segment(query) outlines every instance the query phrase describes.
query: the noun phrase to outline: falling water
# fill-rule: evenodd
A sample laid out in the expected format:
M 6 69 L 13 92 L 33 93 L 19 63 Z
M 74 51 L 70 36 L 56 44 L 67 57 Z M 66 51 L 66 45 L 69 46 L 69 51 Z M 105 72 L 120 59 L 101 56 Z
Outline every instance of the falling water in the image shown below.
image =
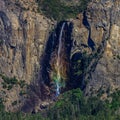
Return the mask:
M 56 95 L 57 97 L 63 89 L 61 88 L 65 88 L 65 84 L 67 79 L 68 79 L 68 74 L 69 66 L 68 59 L 67 54 L 68 56 L 66 45 L 66 41 L 69 40 L 65 38 L 67 38 L 67 33 L 68 31 L 66 30 L 67 26 L 67 23 L 65 22 L 63 22 L 59 35 L 58 42 L 56 45 L 56 48 L 55 46 L 53 53 L 52 51 L 50 62 L 51 70 L 49 74 L 51 82 L 51 83 L 55 83 L 51 85 L 56 85 L 52 87 L 56 88 L 55 89 Z M 66 25 L 66 29 L 65 27 Z
M 57 66 L 55 67 L 59 68 L 57 70 L 57 76 L 56 85 L 57 89 L 56 91 L 56 95 L 57 97 L 60 93 L 60 88 L 61 84 L 60 86 L 61 76 L 60 72 L 61 70 L 61 64 L 62 66 L 61 62 L 61 58 L 62 46 L 62 36 L 65 24 L 66 23 L 63 23 L 60 34 L 59 39 L 59 43 L 57 57 L 57 65 L 56 63 Z

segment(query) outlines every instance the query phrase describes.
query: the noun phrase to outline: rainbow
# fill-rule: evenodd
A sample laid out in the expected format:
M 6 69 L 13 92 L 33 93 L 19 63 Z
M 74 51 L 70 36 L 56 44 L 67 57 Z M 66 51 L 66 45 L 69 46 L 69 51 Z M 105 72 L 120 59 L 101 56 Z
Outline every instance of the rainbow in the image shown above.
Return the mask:
M 53 53 L 52 52 L 50 63 L 51 67 L 50 76 L 51 81 L 53 81 L 55 83 L 56 87 L 56 95 L 57 97 L 60 93 L 62 87 L 63 89 L 65 86 L 66 81 L 67 79 L 67 75 L 68 65 L 66 53 L 65 50 L 66 52 L 65 44 L 65 40 L 63 36 L 64 36 L 64 30 L 65 24 L 64 22 L 61 28 L 60 36 L 59 37 L 59 41 L 58 45 Z

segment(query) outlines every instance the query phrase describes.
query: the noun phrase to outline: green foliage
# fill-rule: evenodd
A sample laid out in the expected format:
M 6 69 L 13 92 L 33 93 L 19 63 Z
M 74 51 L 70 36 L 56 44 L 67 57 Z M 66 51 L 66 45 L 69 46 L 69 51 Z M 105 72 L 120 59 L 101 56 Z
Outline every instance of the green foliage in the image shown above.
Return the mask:
M 2 84 L 3 88 L 8 90 L 12 89 L 14 85 L 19 85 L 22 89 L 26 84 L 24 80 L 22 80 L 18 81 L 18 78 L 17 80 L 15 76 L 11 78 L 8 77 L 2 74 L 0 74 L 0 76 L 3 80 L 5 82 L 2 82 Z
M 17 101 L 14 101 L 12 104 L 12 106 L 17 105 Z
M 0 40 L 0 45 L 4 44 L 3 43 L 3 40 L 1 38 Z
M 2 84 L 3 88 L 8 90 L 12 89 L 15 84 L 18 84 L 18 79 L 17 81 L 16 77 L 10 78 L 1 74 L 0 75 L 2 78 L 4 82 L 2 82 Z
M 44 117 L 39 113 L 35 114 L 31 114 L 15 113 L 4 112 L 4 107 L 2 103 L 2 101 L 4 100 L 0 99 L 0 120 L 119 120 L 120 118 L 119 112 L 117 115 L 116 112 L 120 107 L 120 91 L 118 91 L 110 95 L 111 98 L 112 96 L 112 101 L 111 103 L 107 101 L 101 101 L 99 97 L 90 97 L 86 99 L 80 89 L 74 89 L 69 91 L 64 93 L 65 94 L 60 95 L 58 100 L 53 106 L 48 109 L 44 115 Z M 12 103 L 14 104 L 12 105 L 17 104 L 17 101 L 16 101 Z
M 24 80 L 20 80 L 19 83 L 19 84 L 22 89 L 25 85 L 26 87 L 26 82 Z
M 15 113 L 5 112 L 4 108 L 3 101 L 4 100 L 0 99 L 0 120 L 46 120 L 40 115 L 42 114 L 37 113 L 39 114 L 34 115 L 30 114 L 25 114 L 21 113 L 17 112 L 19 113 Z M 18 104 L 17 103 L 17 101 L 15 101 L 11 104 L 14 105 Z
M 86 9 L 87 3 L 91 0 L 78 0 L 79 2 L 79 4 L 75 5 L 69 5 L 65 4 L 59 0 L 37 0 L 39 7 L 39 11 L 43 10 L 42 11 L 46 16 L 51 18 L 51 17 L 55 19 L 56 20 L 61 21 L 59 20 L 64 20 L 68 18 L 72 18 L 76 16 L 79 12 L 81 12 Z M 74 4 L 74 1 L 73 2 Z
M 11 90 L 13 87 L 13 85 L 8 85 L 7 88 L 7 90 Z
M 117 55 L 117 57 L 120 61 L 120 55 Z
M 72 61 L 72 65 L 73 69 L 72 67 L 73 71 L 73 76 L 79 76 L 85 73 L 92 59 L 92 56 L 89 56 L 85 50 L 81 55 L 76 55 L 76 59 Z M 78 56 L 79 56 L 79 57 L 78 58 Z M 75 79 L 76 79 L 76 78 L 75 77 Z
M 26 92 L 27 91 L 21 90 L 19 94 L 21 96 L 26 94 Z
M 92 120 L 111 120 L 120 119 L 120 118 L 119 114 L 115 114 L 115 109 L 116 111 L 119 107 L 120 109 L 120 92 L 115 93 L 110 96 L 112 96 L 114 97 L 112 102 L 110 103 L 103 101 L 101 101 L 99 97 L 90 97 L 87 99 L 85 98 L 80 90 L 81 89 L 74 89 L 76 90 L 69 91 L 65 93 L 62 95 L 61 99 L 58 100 L 55 105 L 48 110 L 48 112 L 47 117 L 48 115 L 50 120 L 54 119 L 59 120 Z M 113 107 L 112 108 L 108 106 L 115 106 Z
M 110 95 L 112 99 L 112 102 L 109 104 L 108 104 L 110 108 L 110 109 L 117 110 L 119 107 L 120 109 L 120 90 L 116 92 L 115 92 Z
M 18 79 L 17 81 L 16 77 L 10 78 L 1 74 L 0 75 L 6 84 L 13 84 L 13 85 L 18 83 Z
M 79 60 L 73 63 L 73 68 L 74 72 L 73 72 L 75 76 L 78 76 L 82 74 L 81 64 L 81 60 Z
M 4 110 L 3 100 L 4 99 L 0 98 L 0 111 Z

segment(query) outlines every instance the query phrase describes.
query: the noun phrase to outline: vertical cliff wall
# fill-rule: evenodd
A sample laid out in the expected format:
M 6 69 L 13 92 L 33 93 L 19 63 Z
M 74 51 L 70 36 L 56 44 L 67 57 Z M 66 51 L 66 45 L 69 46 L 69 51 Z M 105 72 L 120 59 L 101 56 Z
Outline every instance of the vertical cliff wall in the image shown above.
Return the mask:
M 70 36 L 73 41 L 70 46 L 72 46 L 70 56 L 70 73 L 68 82 L 67 87 L 71 89 L 79 87 L 85 91 L 86 95 L 93 95 L 102 90 L 105 94 L 120 88 L 120 34 L 120 21 L 119 23 L 120 15 L 120 2 L 117 0 L 91 0 L 85 12 L 80 14 L 74 19 L 69 19 L 73 24 L 72 36 Z M 54 22 L 37 12 L 38 7 L 35 0 L 18 0 L 0 0 L 0 76 L 4 75 L 10 77 L 16 77 L 19 81 L 22 80 L 29 84 L 32 81 L 34 81 L 30 88 L 31 95 L 29 100 L 34 98 L 35 103 L 30 103 L 32 110 L 29 110 L 29 103 L 28 106 L 28 111 L 33 111 L 34 106 L 43 107 L 47 104 L 50 97 L 50 89 L 49 84 L 44 83 L 47 78 L 48 80 L 48 75 L 40 72 L 42 61 L 41 63 L 42 58 L 46 55 L 45 49 L 47 44 L 46 43 L 49 37 L 49 33 L 54 25 Z M 10 89 L 2 89 L 3 85 L 5 87 L 1 78 L 0 77 L 1 86 L 0 91 L 0 96 L 4 96 L 7 110 L 12 110 L 12 104 L 15 100 L 19 102 L 19 98 L 24 100 L 24 97 L 21 98 L 20 94 L 21 86 L 15 86 Z M 46 66 L 46 71 L 49 70 L 47 64 L 43 64 Z M 41 82 L 41 77 L 45 79 Z M 23 90 L 21 93 L 24 94 Z M 50 52 L 48 49 L 48 53 Z M 39 103 L 43 103 L 39 105 Z
M 37 71 L 38 71 L 40 67 L 39 63 L 40 61 L 40 57 L 44 48 L 46 40 L 49 35 L 49 30 L 50 32 L 52 22 L 44 16 L 37 13 L 37 5 L 34 0 L 28 1 L 14 1 L 0 0 L 0 73 L 4 74 L 7 76 L 11 77 L 15 76 L 19 79 L 26 80 L 28 83 L 35 78 L 35 75 Z
M 20 85 L 14 85 L 15 82 L 13 83 L 11 79 L 6 78 L 6 76 L 10 78 L 14 78 L 14 75 L 18 80 L 18 82 L 17 82 L 15 78 L 16 83 L 20 83 L 24 80 L 28 85 L 31 81 L 36 79 L 38 75 L 38 71 L 40 70 L 40 62 L 42 53 L 45 47 L 45 44 L 53 25 L 53 22 L 49 19 L 45 17 L 41 14 L 36 11 L 38 7 L 35 1 L 36 0 L 17 0 L 19 1 L 13 0 L 0 0 L 0 78 L 2 76 L 4 75 L 4 80 L 0 79 L 0 86 L 1 84 L 0 93 L 0 97 L 2 97 L 5 104 L 6 110 L 12 110 L 14 106 L 12 105 L 16 100 L 17 109 L 19 106 L 19 100 L 25 90 L 22 90 Z M 7 80 L 10 82 L 5 82 L 5 80 Z M 23 101 L 24 97 L 22 97 Z
M 103 93 L 113 91 L 120 88 L 120 36 L 120 23 L 119 21 L 120 17 L 119 12 L 120 14 L 120 6 L 119 8 L 120 2 L 117 0 L 92 0 L 94 1 L 90 2 L 88 6 L 86 11 L 82 14 L 78 15 L 77 19 L 75 20 L 76 19 L 73 20 L 74 26 L 74 33 L 73 31 L 74 37 L 74 45 L 72 51 L 72 56 L 73 62 L 76 61 L 80 60 L 80 68 L 79 65 L 77 69 L 82 71 L 76 78 L 80 80 L 75 81 L 81 84 L 83 84 L 85 88 L 86 94 L 96 94 L 100 89 L 104 91 Z

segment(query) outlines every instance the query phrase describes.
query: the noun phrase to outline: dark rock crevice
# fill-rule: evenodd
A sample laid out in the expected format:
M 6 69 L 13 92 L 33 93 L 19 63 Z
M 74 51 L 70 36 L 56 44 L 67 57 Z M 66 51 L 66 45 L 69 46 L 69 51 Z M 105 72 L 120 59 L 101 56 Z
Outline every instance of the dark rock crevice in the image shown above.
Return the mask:
M 103 25 L 99 27 L 101 28 L 102 26 L 103 30 L 103 35 L 101 41 L 101 43 L 97 46 L 99 47 L 95 47 L 95 43 L 96 44 L 94 41 L 96 40 L 92 40 L 91 36 L 92 32 L 93 32 L 95 31 L 91 31 L 91 27 L 93 27 L 92 25 L 93 23 L 88 20 L 87 13 L 88 11 L 83 13 L 83 25 L 87 28 L 89 32 L 88 39 L 88 45 L 92 50 L 91 54 L 89 54 L 86 52 L 81 52 L 83 51 L 74 54 L 72 57 L 71 61 L 72 63 L 72 72 L 71 84 L 73 88 L 75 88 L 79 87 L 83 90 L 85 91 L 86 89 L 87 83 L 91 81 L 89 80 L 92 80 L 92 74 L 95 70 L 97 65 L 99 62 L 99 61 L 102 57 L 105 51 L 106 45 L 106 43 L 110 36 L 110 32 L 109 32 L 111 25 L 108 27 L 109 26 L 104 26 L 105 27 L 107 28 L 103 28 L 103 27 Z M 76 69 L 73 68 L 75 65 L 76 67 Z M 104 15 L 106 12 L 105 10 Z
M 3 22 L 5 35 L 2 34 L 2 36 L 0 36 L 2 40 L 3 39 L 4 40 L 6 44 L 10 45 L 10 38 L 12 34 L 12 28 L 11 23 L 9 19 L 3 11 L 0 11 L 0 17 L 2 21 Z
M 72 45 L 72 34 L 73 24 L 69 22 L 65 21 L 61 21 L 63 22 L 58 23 L 56 28 L 55 29 L 50 35 L 46 44 L 45 50 L 44 50 L 41 61 L 40 62 L 41 67 L 38 75 L 38 79 L 32 82 L 28 90 L 29 97 L 28 98 L 25 102 L 25 103 L 22 108 L 22 111 L 27 112 L 33 112 L 36 107 L 37 104 L 39 107 L 39 110 L 45 107 L 41 107 L 39 106 L 44 106 L 42 105 L 45 101 L 47 105 L 47 106 L 52 102 L 56 101 L 57 98 L 55 94 L 55 88 L 56 90 L 54 83 L 55 85 L 54 81 L 51 80 L 50 76 L 50 72 L 52 71 L 50 62 L 53 57 L 53 53 L 58 49 L 59 43 L 59 39 L 62 25 L 65 23 L 65 26 L 63 30 L 63 34 L 62 38 L 64 42 L 64 47 L 62 48 L 65 48 L 63 52 L 65 52 L 66 53 L 61 53 L 66 55 L 66 63 L 67 61 L 70 66 L 70 57 Z M 65 92 L 66 90 L 70 89 L 69 83 L 70 81 L 70 68 L 67 69 L 67 74 L 68 78 L 67 79 L 65 88 L 63 88 L 61 89 L 61 93 Z
M 87 28 L 89 32 L 88 39 L 88 48 L 89 46 L 92 50 L 93 52 L 95 49 L 95 43 L 91 38 L 91 27 L 87 19 L 87 17 L 86 13 L 87 15 L 86 10 L 83 14 L 83 25 Z

